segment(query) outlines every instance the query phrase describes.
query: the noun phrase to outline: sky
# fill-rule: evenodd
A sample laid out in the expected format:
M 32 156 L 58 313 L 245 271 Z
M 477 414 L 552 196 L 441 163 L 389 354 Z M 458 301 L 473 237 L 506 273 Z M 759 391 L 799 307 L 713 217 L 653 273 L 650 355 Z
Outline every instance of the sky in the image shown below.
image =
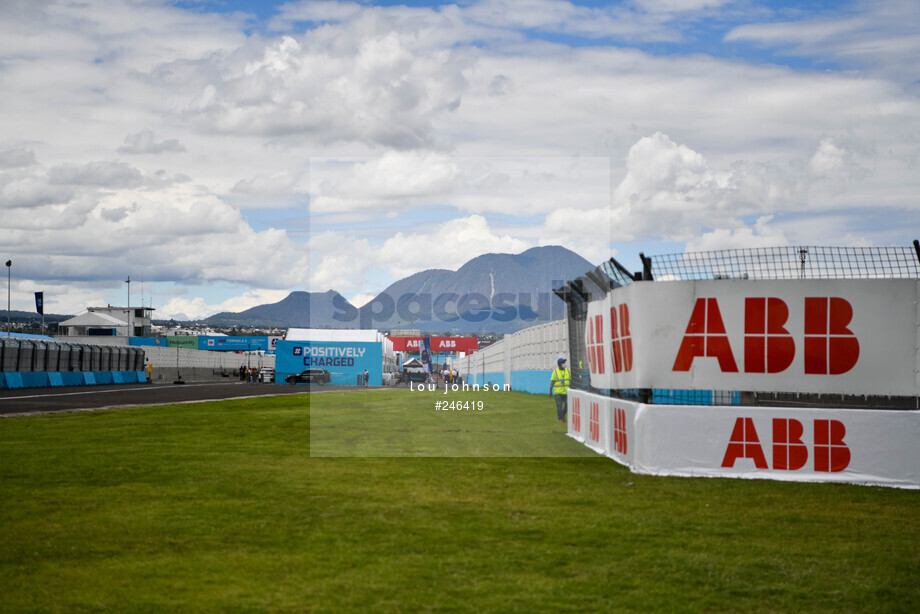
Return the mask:
M 186 319 L 276 302 L 293 290 L 338 291 L 358 306 L 405 275 L 431 268 L 456 269 L 471 258 L 489 252 L 517 253 L 539 245 L 564 245 L 596 264 L 613 256 L 632 269 L 640 269 L 637 255 L 782 245 L 905 246 L 920 235 L 920 7 L 916 0 L 818 1 L 705 0 L 380 2 L 201 0 L 0 0 L 0 260 L 7 261 L 13 310 L 34 311 L 33 292 L 44 291 L 46 313 L 76 314 L 93 305 L 154 306 L 156 317 Z

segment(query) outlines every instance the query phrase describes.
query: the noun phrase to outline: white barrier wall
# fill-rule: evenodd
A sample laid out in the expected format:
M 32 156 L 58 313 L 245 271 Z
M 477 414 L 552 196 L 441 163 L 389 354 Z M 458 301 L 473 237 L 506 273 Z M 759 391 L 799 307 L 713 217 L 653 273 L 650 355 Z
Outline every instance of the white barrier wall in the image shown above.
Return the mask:
M 566 320 L 555 320 L 531 327 L 506 336 L 500 341 L 471 355 L 453 360 L 453 366 L 465 375 L 489 374 L 502 373 L 506 384 L 511 381 L 513 372 L 549 371 L 553 369 L 558 358 L 563 356 L 568 357 L 568 328 Z M 548 390 L 548 377 L 545 384 Z
M 255 352 L 250 356 L 233 352 L 195 350 L 191 349 L 171 347 L 141 346 L 146 356 L 155 367 L 164 369 L 175 368 L 178 363 L 179 368 L 200 368 L 218 370 L 237 371 L 242 364 L 258 368 L 274 367 L 275 361 L 275 355 L 261 355 Z
M 560 357 L 568 357 L 568 328 L 566 320 L 557 320 L 525 329 L 506 337 L 504 341 L 510 341 L 510 370 L 515 371 L 538 370 L 552 370 L 555 366 L 556 360 Z
M 920 411 L 771 408 L 767 407 L 648 405 L 573 390 L 569 391 L 568 434 L 592 449 L 630 467 L 636 473 L 666 476 L 755 478 L 796 481 L 835 482 L 920 489 Z

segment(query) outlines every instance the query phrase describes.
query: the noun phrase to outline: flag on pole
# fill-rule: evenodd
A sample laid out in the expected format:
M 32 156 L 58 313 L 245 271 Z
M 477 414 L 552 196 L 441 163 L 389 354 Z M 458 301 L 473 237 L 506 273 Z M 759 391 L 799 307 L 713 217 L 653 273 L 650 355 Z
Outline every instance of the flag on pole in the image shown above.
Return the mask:
M 38 313 L 43 315 L 43 292 L 35 292 L 35 298 L 36 310 Z
M 427 374 L 431 375 L 432 371 L 431 356 L 431 344 L 429 336 L 420 340 L 420 359 L 423 367 Z

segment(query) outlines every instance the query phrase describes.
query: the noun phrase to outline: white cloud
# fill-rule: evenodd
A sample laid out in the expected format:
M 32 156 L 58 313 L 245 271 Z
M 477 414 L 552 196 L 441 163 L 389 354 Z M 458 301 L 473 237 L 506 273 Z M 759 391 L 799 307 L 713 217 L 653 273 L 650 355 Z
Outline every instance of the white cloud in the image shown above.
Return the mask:
M 856 3 L 805 21 L 737 27 L 727 38 L 734 48 L 760 43 L 803 55 L 826 72 L 676 52 L 658 56 L 629 47 L 629 42 L 680 41 L 719 8 L 738 16 L 752 5 L 703 0 L 641 0 L 596 8 L 546 0 L 522 4 L 496 0 L 425 8 L 365 6 L 359 3 L 299 2 L 282 5 L 273 30 L 245 32 L 241 17 L 186 11 L 168 2 L 47 2 L 21 3 L 0 22 L 0 243 L 13 254 L 20 274 L 35 283 L 86 283 L 74 302 L 104 297 L 103 285 L 128 273 L 194 285 L 227 284 L 274 292 L 298 287 L 366 294 L 384 270 L 392 277 L 427 266 L 412 254 L 422 245 L 438 245 L 438 263 L 458 266 L 483 251 L 516 251 L 538 244 L 565 244 L 595 261 L 614 251 L 618 242 L 687 241 L 694 245 L 762 244 L 767 241 L 885 243 L 904 241 L 915 225 L 920 177 L 920 105 L 916 89 L 916 12 L 909 2 Z M 309 198 L 312 216 L 304 223 L 310 246 L 296 242 L 295 229 L 271 228 L 266 216 L 247 219 L 240 209 L 301 207 Z M 592 38 L 583 48 L 539 39 L 534 31 Z M 221 304 L 209 297 L 189 311 Z M 397 226 L 418 213 L 419 225 Z
M 240 312 L 259 305 L 278 302 L 288 295 L 288 291 L 255 290 L 235 296 L 216 304 L 209 304 L 201 297 L 188 298 L 184 297 L 172 297 L 163 304 L 156 307 L 155 315 L 156 319 L 203 319 L 215 314 L 223 312 Z
M 142 173 L 136 168 L 125 163 L 117 162 L 95 161 L 83 165 L 65 164 L 53 167 L 48 170 L 48 179 L 51 184 L 94 186 L 105 188 L 134 188 L 143 185 L 145 181 Z
M 10 168 L 31 166 L 35 164 L 35 154 L 31 149 L 20 147 L 4 151 L 0 151 L 0 168 Z
M 17 215 L 16 209 L 30 208 L 65 203 L 72 198 L 74 191 L 70 187 L 57 185 L 50 185 L 45 177 L 35 174 L 20 174 L 6 173 L 0 176 L 0 208 L 4 209 L 7 216 Z M 4 224 L 9 228 L 16 228 L 15 224 L 8 217 Z
M 310 258 L 309 265 L 311 291 L 322 291 L 333 289 L 360 297 L 369 287 L 365 284 L 372 283 L 368 276 L 374 269 L 383 269 L 394 280 L 431 268 L 457 269 L 476 255 L 489 252 L 519 253 L 535 245 L 537 241 L 528 241 L 491 228 L 487 220 L 478 214 L 415 227 L 414 232 L 397 232 L 378 245 L 352 235 L 329 231 L 312 236 L 309 244 Z M 375 291 L 384 289 L 376 286 Z
M 780 46 L 789 54 L 818 58 L 822 64 L 839 63 L 846 67 L 861 69 L 901 83 L 914 84 L 920 76 L 920 68 L 914 60 L 920 53 L 920 13 L 914 0 L 860 0 L 847 7 L 842 16 L 821 16 L 795 21 L 743 25 L 735 28 L 726 35 L 726 41 L 733 42 L 744 41 L 766 46 Z
M 626 161 L 627 174 L 613 192 L 613 226 L 628 236 L 660 237 L 670 240 L 686 241 L 695 237 L 703 226 L 717 227 L 731 225 L 737 217 L 772 209 L 778 200 L 777 195 L 785 190 L 783 185 L 772 185 L 764 168 L 739 163 L 728 169 L 716 169 L 709 164 L 701 154 L 686 146 L 675 143 L 667 135 L 657 133 L 649 137 L 643 137 L 630 148 Z
M 365 7 L 353 2 L 312 1 L 288 2 L 281 5 L 279 13 L 269 21 L 269 28 L 273 30 L 288 30 L 294 23 L 303 22 L 323 23 L 328 22 L 339 22 L 356 17 Z
M 234 193 L 249 195 L 276 196 L 289 193 L 297 184 L 298 177 L 285 170 L 281 170 L 268 174 L 260 174 L 250 179 L 246 179 L 238 181 L 231 190 Z
M 450 49 L 432 49 L 419 44 L 414 36 L 390 30 L 384 14 L 369 10 L 352 23 L 341 26 L 342 30 L 318 29 L 297 38 L 286 36 L 268 43 L 257 58 L 251 58 L 254 50 L 242 47 L 233 54 L 209 56 L 204 62 L 180 62 L 176 70 L 151 73 L 161 81 L 181 73 L 187 81 L 204 83 L 181 109 L 182 115 L 201 129 L 227 134 L 268 136 L 286 142 L 297 136 L 327 145 L 354 141 L 373 147 L 404 149 L 432 146 L 436 141 L 432 121 L 438 114 L 457 108 L 464 81 L 460 73 L 464 65 Z
M 745 249 L 750 248 L 787 246 L 788 242 L 781 229 L 770 226 L 771 216 L 765 216 L 757 219 L 753 226 L 742 226 L 735 228 L 720 228 L 703 234 L 687 242 L 687 251 L 707 251 L 733 249 Z
M 124 145 L 117 149 L 118 153 L 127 154 L 159 154 L 167 152 L 182 152 L 186 151 L 185 147 L 176 139 L 170 139 L 157 142 L 152 131 L 146 130 L 133 134 L 127 135 L 124 140 Z
M 848 142 L 826 136 L 819 142 L 807 165 L 808 172 L 818 188 L 828 190 L 833 194 L 840 194 L 855 184 L 864 181 L 872 176 L 877 160 L 877 156 L 875 152 L 857 142 Z
M 310 173 L 311 210 L 317 213 L 337 211 L 388 210 L 410 208 L 432 198 L 441 197 L 451 193 L 460 174 L 460 166 L 457 161 L 443 155 L 391 151 L 379 157 L 354 159 L 312 160 Z
M 485 0 L 473 4 L 464 14 L 472 21 L 480 24 L 511 29 L 529 29 L 578 35 L 594 38 L 614 38 L 632 41 L 675 41 L 682 38 L 677 30 L 667 26 L 668 18 L 656 13 L 664 13 L 661 6 L 642 6 L 655 2 L 639 3 L 634 7 L 624 4 L 612 4 L 607 6 L 589 7 L 558 0 Z
M 476 215 L 454 219 L 438 224 L 430 233 L 398 233 L 386 241 L 377 256 L 378 262 L 387 268 L 392 276 L 397 279 L 428 268 L 439 268 L 456 269 L 476 255 L 492 252 L 501 253 L 519 253 L 534 245 L 506 234 L 499 234 L 492 231 L 484 217 Z
M 521 211 L 532 215 L 557 210 L 562 202 L 584 208 L 605 203 L 609 200 L 610 162 L 606 157 L 502 156 L 485 156 L 469 157 L 413 152 L 390 152 L 380 157 L 369 158 L 314 160 L 310 170 L 311 210 L 316 213 L 408 210 L 429 203 L 452 206 L 466 213 L 505 213 Z

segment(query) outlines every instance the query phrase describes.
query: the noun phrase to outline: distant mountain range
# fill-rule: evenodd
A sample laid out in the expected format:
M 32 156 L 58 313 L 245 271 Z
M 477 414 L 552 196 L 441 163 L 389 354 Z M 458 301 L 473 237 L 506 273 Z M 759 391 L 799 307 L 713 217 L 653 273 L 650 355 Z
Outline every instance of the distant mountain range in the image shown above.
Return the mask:
M 276 303 L 260 305 L 240 312 L 222 312 L 211 316 L 201 321 L 209 326 L 277 327 L 281 328 L 296 327 L 310 328 L 312 323 L 330 322 L 335 311 L 333 301 L 349 302 L 337 292 L 330 290 L 322 293 L 318 292 L 293 291 L 283 300 Z M 356 326 L 339 326 L 336 328 L 356 328 Z
M 418 329 L 428 332 L 485 332 L 508 333 L 565 315 L 565 304 L 551 291 L 595 266 L 569 249 L 557 246 L 531 248 L 520 254 L 487 254 L 474 258 L 455 271 L 440 269 L 425 270 L 393 283 L 365 306 L 357 309 L 336 291 L 312 292 L 295 291 L 278 303 L 257 306 L 238 313 L 221 312 L 202 321 L 209 326 L 233 326 L 335 328 Z
M 0 321 L 5 323 L 8 316 L 11 322 L 20 323 L 38 322 L 42 321 L 43 316 L 36 312 L 30 312 L 18 310 L 11 310 L 8 314 L 4 308 L 0 317 Z M 44 316 L 45 323 L 59 322 L 70 318 L 73 316 L 47 313 Z

